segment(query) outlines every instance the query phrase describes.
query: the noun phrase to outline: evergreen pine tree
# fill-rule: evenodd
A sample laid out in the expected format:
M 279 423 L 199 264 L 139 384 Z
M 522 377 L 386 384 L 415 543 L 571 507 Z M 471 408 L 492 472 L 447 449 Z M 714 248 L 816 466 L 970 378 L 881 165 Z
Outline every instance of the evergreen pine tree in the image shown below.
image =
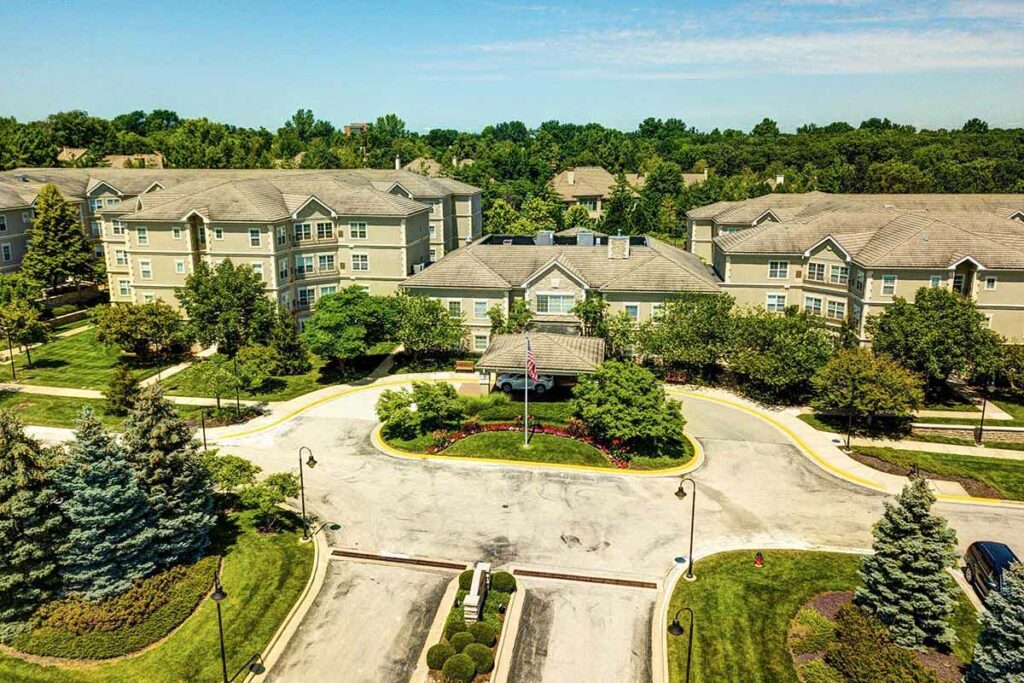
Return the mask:
M 133 372 L 125 365 L 121 363 L 116 369 L 104 394 L 106 398 L 106 410 L 113 415 L 123 416 L 129 413 L 140 392 L 139 381 Z
M 132 581 L 153 572 L 152 545 L 155 533 L 151 526 L 150 508 L 144 491 L 124 456 L 124 452 L 102 427 L 90 409 L 84 409 L 67 459 L 58 470 L 57 477 L 63 498 L 62 509 L 70 524 L 61 556 L 65 592 L 83 594 L 86 599 L 95 600 L 119 594 L 131 586 Z
M 930 514 L 935 498 L 924 478 L 918 478 L 903 488 L 895 504 L 887 501 L 882 518 L 874 525 L 874 554 L 863 559 L 860 571 L 863 586 L 856 591 L 855 601 L 889 627 L 894 642 L 902 647 L 917 648 L 925 644 L 951 645 L 955 637 L 948 621 L 954 610 L 956 602 L 953 582 L 945 570 L 956 563 L 956 534 L 942 517 Z
M 57 558 L 63 519 L 57 503 L 58 496 L 49 465 L 53 454 L 25 434 L 20 422 L 8 411 L 0 409 L 0 642 L 19 632 L 26 619 L 37 607 L 55 597 L 60 587 Z
M 1019 683 L 1024 680 L 1024 564 L 1016 563 L 1004 571 L 1002 592 L 992 591 L 989 595 L 988 603 L 989 611 L 981 616 L 983 630 L 974 650 L 973 661 L 966 678 L 969 683 Z
M 310 370 L 311 366 L 307 350 L 302 342 L 296 322 L 286 308 L 279 307 L 271 332 L 271 345 L 275 353 L 278 366 L 274 374 L 295 375 L 301 374 Z
M 93 276 L 95 257 L 86 240 L 78 209 L 66 200 L 58 189 L 52 184 L 42 186 L 34 206 L 35 216 L 28 234 L 27 249 L 21 264 L 22 270 L 29 278 L 43 283 L 50 288 L 54 288 L 69 280 L 76 281 Z
M 159 568 L 193 560 L 209 545 L 209 533 L 215 522 L 210 476 L 201 459 L 198 443 L 194 440 L 192 431 L 157 386 L 145 388 L 136 400 L 127 420 L 123 441 L 128 460 L 136 474 L 148 498 L 156 534 L 153 545 L 153 559 Z
M 635 194 L 628 184 L 624 174 L 620 173 L 615 178 L 615 184 L 603 206 L 603 214 L 600 224 L 600 229 L 609 234 L 632 234 L 636 231 L 633 224 L 633 215 L 636 202 Z

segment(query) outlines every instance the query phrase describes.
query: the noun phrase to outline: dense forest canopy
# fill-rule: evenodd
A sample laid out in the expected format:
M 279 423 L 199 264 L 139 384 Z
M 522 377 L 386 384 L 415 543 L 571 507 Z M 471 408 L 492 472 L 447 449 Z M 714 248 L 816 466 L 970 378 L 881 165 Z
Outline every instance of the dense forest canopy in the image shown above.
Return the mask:
M 422 134 L 407 130 L 404 121 L 394 114 L 378 117 L 365 134 L 346 136 L 343 129 L 303 108 L 275 131 L 239 127 L 199 118 L 186 120 L 170 110 L 128 112 L 108 120 L 80 111 L 60 112 L 40 121 L 21 123 L 12 118 L 0 118 L 0 167 L 55 166 L 61 147 L 88 148 L 78 165 L 100 165 L 105 154 L 163 153 L 167 166 L 182 168 L 309 168 L 392 167 L 397 155 L 405 162 L 421 156 L 436 159 L 450 175 L 483 188 L 485 211 L 501 198 L 518 210 L 533 196 L 550 202 L 549 180 L 562 168 L 599 164 L 613 173 L 638 172 L 657 182 L 652 201 L 671 198 L 677 212 L 722 199 L 742 199 L 770 191 L 764 181 L 781 173 L 786 182 L 775 191 L 886 192 L 1024 192 L 1024 129 L 992 129 L 982 120 L 972 119 L 956 130 L 925 130 L 875 117 L 855 126 L 842 122 L 803 125 L 794 133 L 781 132 L 775 122 L 765 119 L 748 132 L 730 129 L 702 132 L 678 119 L 644 119 L 634 131 L 621 131 L 593 123 L 584 125 L 547 121 L 534 130 L 519 121 L 496 123 L 477 133 L 438 128 Z M 682 189 L 680 173 L 709 170 L 709 182 Z

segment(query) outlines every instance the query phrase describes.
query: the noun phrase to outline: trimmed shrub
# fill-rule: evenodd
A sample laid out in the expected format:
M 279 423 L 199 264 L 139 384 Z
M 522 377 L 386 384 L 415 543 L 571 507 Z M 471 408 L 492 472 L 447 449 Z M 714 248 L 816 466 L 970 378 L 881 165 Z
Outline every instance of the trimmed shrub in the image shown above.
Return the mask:
M 507 572 L 496 572 L 491 577 L 491 582 L 490 586 L 492 590 L 499 591 L 505 593 L 512 593 L 516 591 L 516 580 L 514 576 Z
M 459 589 L 465 591 L 470 591 L 472 586 L 472 580 L 474 572 L 473 570 L 466 570 L 459 574 Z
M 456 653 L 460 653 L 469 645 L 475 642 L 474 636 L 469 631 L 462 631 L 454 634 L 449 640 Z
M 835 625 L 817 610 L 809 608 L 802 608 L 798 613 L 795 619 L 791 647 L 794 654 L 804 654 L 824 651 L 835 638 Z
M 461 609 L 455 608 L 449 615 L 446 621 L 444 629 L 444 637 L 449 640 L 457 633 L 469 631 L 464 621 Z
M 890 683 L 938 683 L 938 678 L 930 671 L 923 667 L 911 651 L 894 645 L 885 626 L 875 618 L 854 606 L 845 606 L 838 611 L 836 623 L 836 644 L 830 648 L 824 661 L 850 683 L 873 683 L 879 681 Z
M 492 671 L 494 664 L 494 658 L 491 649 L 485 645 L 478 643 L 467 645 L 463 653 L 468 656 L 474 661 L 477 672 L 482 674 Z
M 441 670 L 445 662 L 451 657 L 456 654 L 455 650 L 448 642 L 441 642 L 430 647 L 427 652 L 426 659 L 428 667 L 432 670 Z
M 470 683 L 476 674 L 476 666 L 474 660 L 469 656 L 465 654 L 455 654 L 446 661 L 442 668 L 442 673 L 445 681 L 449 681 L 453 683 Z
M 836 671 L 830 667 L 821 660 L 810 660 L 800 666 L 799 671 L 801 677 L 804 683 L 845 683 L 843 677 Z
M 468 630 L 473 637 L 476 643 L 489 647 L 493 646 L 496 640 L 496 635 L 495 630 L 490 624 L 483 622 L 478 622 L 470 625 Z
M 78 310 L 76 306 L 72 304 L 67 304 L 65 305 L 57 306 L 52 309 L 52 313 L 53 317 L 58 317 L 72 313 Z

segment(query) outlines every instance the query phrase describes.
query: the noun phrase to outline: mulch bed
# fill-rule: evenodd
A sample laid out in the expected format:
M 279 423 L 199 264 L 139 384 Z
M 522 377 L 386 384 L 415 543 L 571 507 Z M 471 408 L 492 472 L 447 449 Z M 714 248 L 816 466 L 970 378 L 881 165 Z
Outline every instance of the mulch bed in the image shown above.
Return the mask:
M 968 477 L 959 477 L 935 473 L 925 469 L 919 469 L 920 475 L 930 479 L 946 481 L 953 481 L 960 484 L 971 496 L 989 498 L 1002 498 L 1003 496 L 996 488 L 984 482 Z M 896 465 L 885 460 L 853 450 L 849 457 L 867 466 L 880 471 L 900 476 L 907 476 L 907 467 Z

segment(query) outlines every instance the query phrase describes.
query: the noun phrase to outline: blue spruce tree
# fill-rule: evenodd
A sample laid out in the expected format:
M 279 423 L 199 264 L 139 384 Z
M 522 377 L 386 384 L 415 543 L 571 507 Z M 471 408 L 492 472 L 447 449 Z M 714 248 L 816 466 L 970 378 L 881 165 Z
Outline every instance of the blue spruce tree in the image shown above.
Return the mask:
M 203 465 L 192 431 L 169 402 L 163 397 L 159 388 L 154 386 L 144 390 L 136 400 L 127 420 L 123 442 L 127 457 L 146 494 L 153 515 L 155 530 L 153 557 L 159 568 L 196 559 L 209 544 L 209 534 L 216 520 L 213 508 L 212 486 L 208 470 Z
M 70 525 L 62 555 L 62 568 L 65 592 L 81 594 L 88 600 L 97 600 L 124 592 L 135 580 L 153 572 L 152 546 L 155 532 L 151 525 L 150 507 L 143 489 L 124 456 L 124 452 L 103 428 L 90 409 L 83 412 L 67 459 L 58 470 L 57 477 L 63 497 L 62 509 Z

